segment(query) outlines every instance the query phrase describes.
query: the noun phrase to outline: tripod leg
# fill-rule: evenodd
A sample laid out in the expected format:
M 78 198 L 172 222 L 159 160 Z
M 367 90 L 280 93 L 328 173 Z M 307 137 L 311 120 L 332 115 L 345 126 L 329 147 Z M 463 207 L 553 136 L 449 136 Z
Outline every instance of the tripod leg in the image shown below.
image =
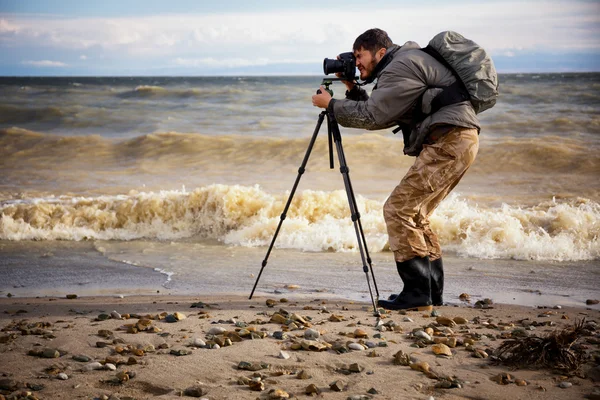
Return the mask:
M 301 177 L 305 171 L 306 166 L 312 150 L 325 116 L 326 112 L 324 110 L 318 117 L 317 124 L 301 165 L 298 170 L 298 174 L 284 209 L 280 217 L 280 220 L 265 257 L 262 262 L 262 266 L 252 289 L 249 299 L 252 299 L 255 290 L 263 271 L 267 264 L 269 256 L 272 250 L 277 237 L 292 201 L 294 195 L 300 181 Z
M 349 169 L 347 165 L 344 153 L 338 124 L 334 117 L 328 114 L 328 126 L 332 133 L 336 146 L 340 166 L 340 170 L 343 176 L 346 191 L 352 218 L 356 234 L 360 253 L 363 264 L 363 270 L 365 273 L 375 314 L 378 314 L 376 303 L 372 293 L 369 276 L 369 268 L 372 276 L 377 298 L 379 298 L 379 294 L 365 238 L 356 201 L 349 176 Z M 368 261 L 369 267 L 366 266 Z

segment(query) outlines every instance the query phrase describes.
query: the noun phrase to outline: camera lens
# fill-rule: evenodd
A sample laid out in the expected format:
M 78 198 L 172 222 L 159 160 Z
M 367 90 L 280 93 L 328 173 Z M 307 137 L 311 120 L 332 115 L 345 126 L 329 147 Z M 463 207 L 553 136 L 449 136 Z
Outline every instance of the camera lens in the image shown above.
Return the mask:
M 323 68 L 325 76 L 326 75 L 332 74 L 330 73 L 343 72 L 344 70 L 344 64 L 342 61 L 334 59 L 329 59 L 325 58 L 323 64 Z

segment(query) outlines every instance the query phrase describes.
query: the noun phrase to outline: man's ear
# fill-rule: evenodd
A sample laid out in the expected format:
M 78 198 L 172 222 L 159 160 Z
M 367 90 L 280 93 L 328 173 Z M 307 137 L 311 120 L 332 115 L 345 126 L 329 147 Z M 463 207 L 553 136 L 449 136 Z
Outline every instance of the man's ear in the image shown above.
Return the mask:
M 381 59 L 385 54 L 387 50 L 386 48 L 382 48 L 378 50 L 376 54 L 377 54 L 379 59 Z

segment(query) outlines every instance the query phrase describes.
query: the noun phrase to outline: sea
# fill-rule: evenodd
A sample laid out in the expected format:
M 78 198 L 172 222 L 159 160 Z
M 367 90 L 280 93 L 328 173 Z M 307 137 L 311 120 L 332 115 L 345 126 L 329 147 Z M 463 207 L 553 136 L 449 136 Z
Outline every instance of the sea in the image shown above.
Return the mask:
M 389 130 L 371 131 L 341 128 L 342 143 L 372 265 L 370 274 L 365 275 L 336 150 L 331 170 L 326 124 L 318 126 L 320 111 L 310 102 L 323 77 L 315 76 L 236 77 L 1 77 L 0 87 L 0 295 L 56 295 L 71 290 L 95 294 L 155 292 L 183 294 L 198 293 L 246 293 L 255 283 L 262 294 L 287 292 L 366 299 L 369 285 L 378 283 L 383 295 L 402 288 L 388 247 L 382 205 L 415 159 L 404 155 L 402 137 Z M 444 254 L 449 302 L 463 292 L 519 303 L 579 304 L 600 295 L 600 73 L 553 73 L 549 74 L 500 74 L 500 96 L 495 107 L 481 114 L 480 150 L 475 162 L 460 183 L 431 216 L 431 227 L 439 236 Z M 290 196 L 292 201 L 269 257 L 265 257 Z M 345 88 L 334 82 L 334 97 L 343 97 Z M 308 155 L 309 144 L 316 131 L 316 143 Z M 307 154 L 306 173 L 298 170 Z M 298 190 L 289 196 L 297 178 Z

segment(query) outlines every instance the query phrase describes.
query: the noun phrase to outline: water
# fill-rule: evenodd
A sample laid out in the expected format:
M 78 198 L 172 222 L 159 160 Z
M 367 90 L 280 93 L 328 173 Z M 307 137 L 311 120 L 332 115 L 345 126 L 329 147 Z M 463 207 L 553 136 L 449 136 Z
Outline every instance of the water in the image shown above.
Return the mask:
M 174 273 L 171 285 L 195 268 L 177 257 L 193 250 L 195 245 L 210 243 L 210 253 L 225 256 L 231 247 L 261 252 L 269 244 L 316 125 L 319 110 L 311 106 L 310 98 L 320 83 L 320 77 L 238 77 L 78 78 L 0 78 L 0 243 L 40 240 L 50 249 L 56 241 L 91 241 L 99 253 L 111 258 L 110 244 L 118 243 L 125 257 L 112 258 L 133 263 L 145 259 L 143 265 Z M 499 104 L 481 115 L 480 151 L 476 161 L 452 194 L 435 212 L 431 222 L 447 254 L 454 256 L 459 264 L 477 260 L 521 260 L 533 263 L 547 262 L 569 268 L 570 263 L 582 261 L 591 272 L 597 271 L 600 249 L 600 73 L 581 74 L 501 75 Z M 330 264 L 346 253 L 356 255 L 356 239 L 347 204 L 342 178 L 337 168 L 330 171 L 326 131 L 323 126 L 276 246 L 298 254 L 298 264 L 315 252 Z M 415 159 L 402 155 L 402 139 L 389 130 L 372 132 L 342 128 L 343 144 L 370 251 L 391 259 L 382 212 L 383 202 Z M 167 259 L 142 257 L 154 244 L 175 243 L 161 248 Z M 261 264 L 254 253 L 235 261 L 245 266 Z M 338 98 L 344 89 L 333 85 Z M 0 279 L 0 288 L 11 284 Z

